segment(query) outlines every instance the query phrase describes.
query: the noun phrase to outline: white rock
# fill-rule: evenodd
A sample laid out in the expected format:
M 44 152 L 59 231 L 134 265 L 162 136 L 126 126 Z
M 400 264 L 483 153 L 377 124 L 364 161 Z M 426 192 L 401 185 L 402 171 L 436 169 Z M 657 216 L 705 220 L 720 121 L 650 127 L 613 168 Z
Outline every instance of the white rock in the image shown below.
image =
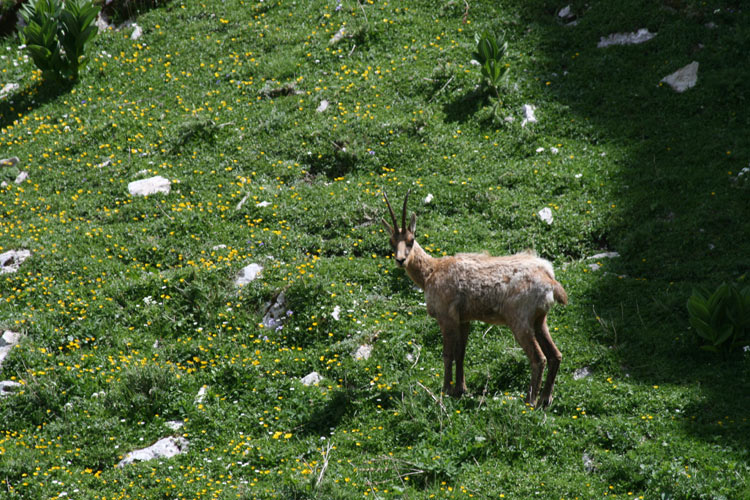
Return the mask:
M 19 333 L 8 330 L 6 330 L 0 338 L 0 368 L 2 368 L 3 363 L 5 359 L 12 349 L 16 345 L 20 342 L 22 335 Z
M 329 41 L 329 45 L 334 45 L 336 44 L 343 39 L 346 34 L 346 30 L 345 27 L 341 27 L 333 36 Z
M 24 182 L 28 179 L 29 175 L 27 171 L 21 171 L 15 179 L 14 182 L 16 184 L 20 184 Z
M 578 380 L 590 377 L 592 373 L 589 367 L 584 367 L 576 370 L 573 375 L 574 380 Z
M 337 321 L 340 319 L 341 307 L 337 305 L 337 306 L 334 307 L 332 314 L 333 319 Z
M 535 114 L 536 107 L 526 103 L 523 107 L 524 117 L 521 126 L 524 127 L 529 123 L 536 123 L 537 121 Z
M 319 105 L 316 109 L 317 112 L 321 113 L 327 110 L 329 103 L 328 101 L 324 99 L 324 100 L 321 101 Z
M 0 398 L 4 397 L 9 396 L 21 388 L 23 384 L 13 381 L 0 381 Z
M 108 21 L 104 19 L 104 16 L 100 13 L 97 17 L 95 23 L 100 33 L 105 31 L 109 29 L 113 29 L 112 25 L 108 23 Z
M 167 437 L 158 441 L 149 447 L 129 452 L 117 465 L 116 467 L 120 468 L 138 461 L 147 461 L 162 458 L 170 458 L 183 453 L 187 452 L 188 445 L 188 441 L 181 437 Z
M 236 210 L 240 210 L 244 204 L 245 204 L 249 197 L 249 194 L 243 197 L 241 201 L 237 204 L 235 208 Z
M 8 83 L 3 86 L 0 90 L 0 98 L 1 98 L 19 89 L 19 84 L 15 83 Z
M 373 347 L 374 346 L 367 344 L 359 346 L 359 347 L 353 356 L 355 360 L 365 360 L 369 359 L 372 353 Z
M 556 147 L 552 147 L 551 146 L 550 151 L 553 154 L 557 154 L 559 153 L 559 149 Z
M 111 165 L 112 161 L 111 159 L 107 159 L 102 162 L 96 165 L 95 168 L 104 168 L 110 165 Z
M 255 280 L 261 272 L 263 268 L 259 264 L 253 263 L 242 269 L 235 280 L 235 284 L 239 286 L 243 286 Z
M 169 180 L 161 176 L 157 176 L 149 178 L 135 181 L 129 183 L 128 186 L 129 193 L 134 196 L 146 196 L 159 193 L 163 193 L 168 194 L 171 189 L 171 184 Z
M 429 204 L 434 198 L 432 194 L 431 193 L 427 193 L 429 194 L 424 198 L 423 202 L 426 204 Z
M 184 422 L 182 421 L 169 421 L 165 422 L 165 424 L 168 428 L 174 431 L 176 431 L 180 429 L 184 426 Z
M 204 385 L 199 389 L 199 390 L 194 400 L 194 405 L 198 405 L 202 404 L 205 400 L 207 394 L 208 388 L 208 386 Z
M 540 219 L 550 225 L 552 224 L 553 220 L 552 210 L 548 207 L 545 207 L 538 212 Z
M 596 263 L 593 263 L 588 266 L 592 271 L 598 271 L 601 267 L 602 266 Z
M 471 59 L 470 62 L 471 65 L 476 66 L 481 66 L 481 63 L 478 61 L 474 59 Z
M 135 40 L 139 39 L 142 35 L 142 28 L 136 24 L 134 22 L 133 27 L 133 31 L 131 34 L 130 38 L 131 40 Z
M 607 37 L 601 37 L 597 45 L 598 48 L 605 48 L 614 45 L 630 45 L 643 43 L 650 40 L 656 36 L 656 33 L 651 33 L 645 28 L 637 30 L 637 32 L 625 33 L 617 33 L 611 34 Z
M 0 274 L 4 274 L 16 272 L 24 261 L 30 257 L 31 253 L 29 250 L 22 249 L 20 250 L 11 250 L 0 254 Z
M 271 203 L 267 201 L 264 201 L 256 203 L 256 207 L 258 207 L 262 208 L 267 207 L 271 205 Z
M 212 247 L 212 250 L 215 251 L 225 249 L 227 248 L 227 245 L 223 244 L 219 244 Z
M 558 12 L 558 17 L 562 19 L 566 19 L 570 17 L 571 17 L 571 9 L 570 5 L 567 5 Z
M 283 320 L 286 316 L 287 311 L 286 306 L 286 301 L 284 292 L 282 290 L 278 295 L 274 301 L 266 304 L 266 311 L 262 321 L 264 326 L 267 328 L 273 329 L 281 327 Z
M 536 149 L 536 151 L 537 153 L 541 153 L 545 151 L 545 148 L 544 147 L 540 147 Z
M 693 61 L 688 65 L 665 77 L 660 81 L 668 84 L 677 92 L 681 93 L 691 88 L 696 85 L 698 76 L 699 62 Z
M 4 159 L 0 160 L 0 167 L 12 167 L 17 165 L 20 161 L 18 157 L 11 157 Z
M 585 470 L 590 473 L 595 471 L 596 469 L 594 461 L 585 451 L 582 457 L 582 460 Z
M 299 380 L 304 386 L 310 386 L 319 384 L 323 379 L 321 375 L 314 371 Z
M 617 252 L 606 252 L 602 253 L 596 254 L 588 258 L 591 259 L 614 258 L 620 257 L 620 254 Z

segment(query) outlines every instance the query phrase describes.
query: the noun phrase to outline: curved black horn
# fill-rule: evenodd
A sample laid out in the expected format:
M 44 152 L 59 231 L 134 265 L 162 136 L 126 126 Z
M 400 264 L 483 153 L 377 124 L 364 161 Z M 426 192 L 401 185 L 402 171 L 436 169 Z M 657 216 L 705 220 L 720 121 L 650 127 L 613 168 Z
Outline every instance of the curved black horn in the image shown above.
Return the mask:
M 383 195 L 391 216 L 393 224 L 394 224 L 394 231 L 397 232 L 399 231 L 395 214 L 389 202 L 385 189 L 383 189 Z
M 406 194 L 404 201 L 402 215 L 402 228 L 406 228 L 407 207 L 407 204 L 409 196 L 411 189 L 409 189 Z

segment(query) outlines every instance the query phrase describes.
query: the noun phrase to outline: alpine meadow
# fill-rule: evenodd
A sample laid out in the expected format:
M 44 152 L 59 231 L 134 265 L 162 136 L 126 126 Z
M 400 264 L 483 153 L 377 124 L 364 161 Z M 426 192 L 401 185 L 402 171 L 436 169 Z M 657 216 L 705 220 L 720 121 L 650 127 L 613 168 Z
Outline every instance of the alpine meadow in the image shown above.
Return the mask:
M 0 39 L 0 499 L 23 499 L 599 499 L 750 499 L 750 64 L 750 11 L 740 0 L 558 0 L 94 0 L 0 2 L 0 21 L 22 4 L 29 25 Z M 420 256 L 536 254 L 567 296 L 567 305 L 548 308 L 549 340 L 562 357 L 536 407 L 526 403 L 530 378 L 541 382 L 540 359 L 530 362 L 508 327 L 472 322 L 455 383 L 444 377 L 443 336 L 426 297 L 397 262 L 389 240 L 387 193 L 398 216 L 406 194 L 417 224 L 397 245 L 419 240 Z

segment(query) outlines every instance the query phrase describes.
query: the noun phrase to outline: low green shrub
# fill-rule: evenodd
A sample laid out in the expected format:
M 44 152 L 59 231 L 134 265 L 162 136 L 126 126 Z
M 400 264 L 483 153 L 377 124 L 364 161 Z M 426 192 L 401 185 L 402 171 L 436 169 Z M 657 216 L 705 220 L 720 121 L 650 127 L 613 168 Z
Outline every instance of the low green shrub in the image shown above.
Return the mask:
M 44 74 L 45 79 L 64 79 L 77 80 L 80 68 L 86 64 L 87 60 L 84 54 L 85 45 L 97 34 L 97 27 L 93 24 L 99 10 L 88 0 L 33 0 L 23 6 L 21 13 L 27 25 L 21 33 L 21 39 L 30 53 L 35 64 Z
M 687 308 L 690 315 L 690 323 L 696 334 L 704 343 L 701 348 L 708 351 L 718 353 L 727 353 L 750 343 L 750 284 L 729 283 L 724 282 L 712 294 L 704 289 L 694 289 L 692 295 L 687 303 Z

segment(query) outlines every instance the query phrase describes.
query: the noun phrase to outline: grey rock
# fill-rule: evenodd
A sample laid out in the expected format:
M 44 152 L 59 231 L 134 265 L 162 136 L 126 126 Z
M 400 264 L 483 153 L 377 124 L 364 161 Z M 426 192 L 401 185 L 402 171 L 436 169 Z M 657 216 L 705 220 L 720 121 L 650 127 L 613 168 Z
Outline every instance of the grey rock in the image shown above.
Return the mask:
M 130 452 L 118 463 L 116 467 L 121 468 L 132 463 L 142 461 L 148 461 L 162 458 L 166 459 L 187 452 L 188 446 L 188 441 L 181 437 L 168 437 L 160 440 L 146 448 L 135 450 Z

